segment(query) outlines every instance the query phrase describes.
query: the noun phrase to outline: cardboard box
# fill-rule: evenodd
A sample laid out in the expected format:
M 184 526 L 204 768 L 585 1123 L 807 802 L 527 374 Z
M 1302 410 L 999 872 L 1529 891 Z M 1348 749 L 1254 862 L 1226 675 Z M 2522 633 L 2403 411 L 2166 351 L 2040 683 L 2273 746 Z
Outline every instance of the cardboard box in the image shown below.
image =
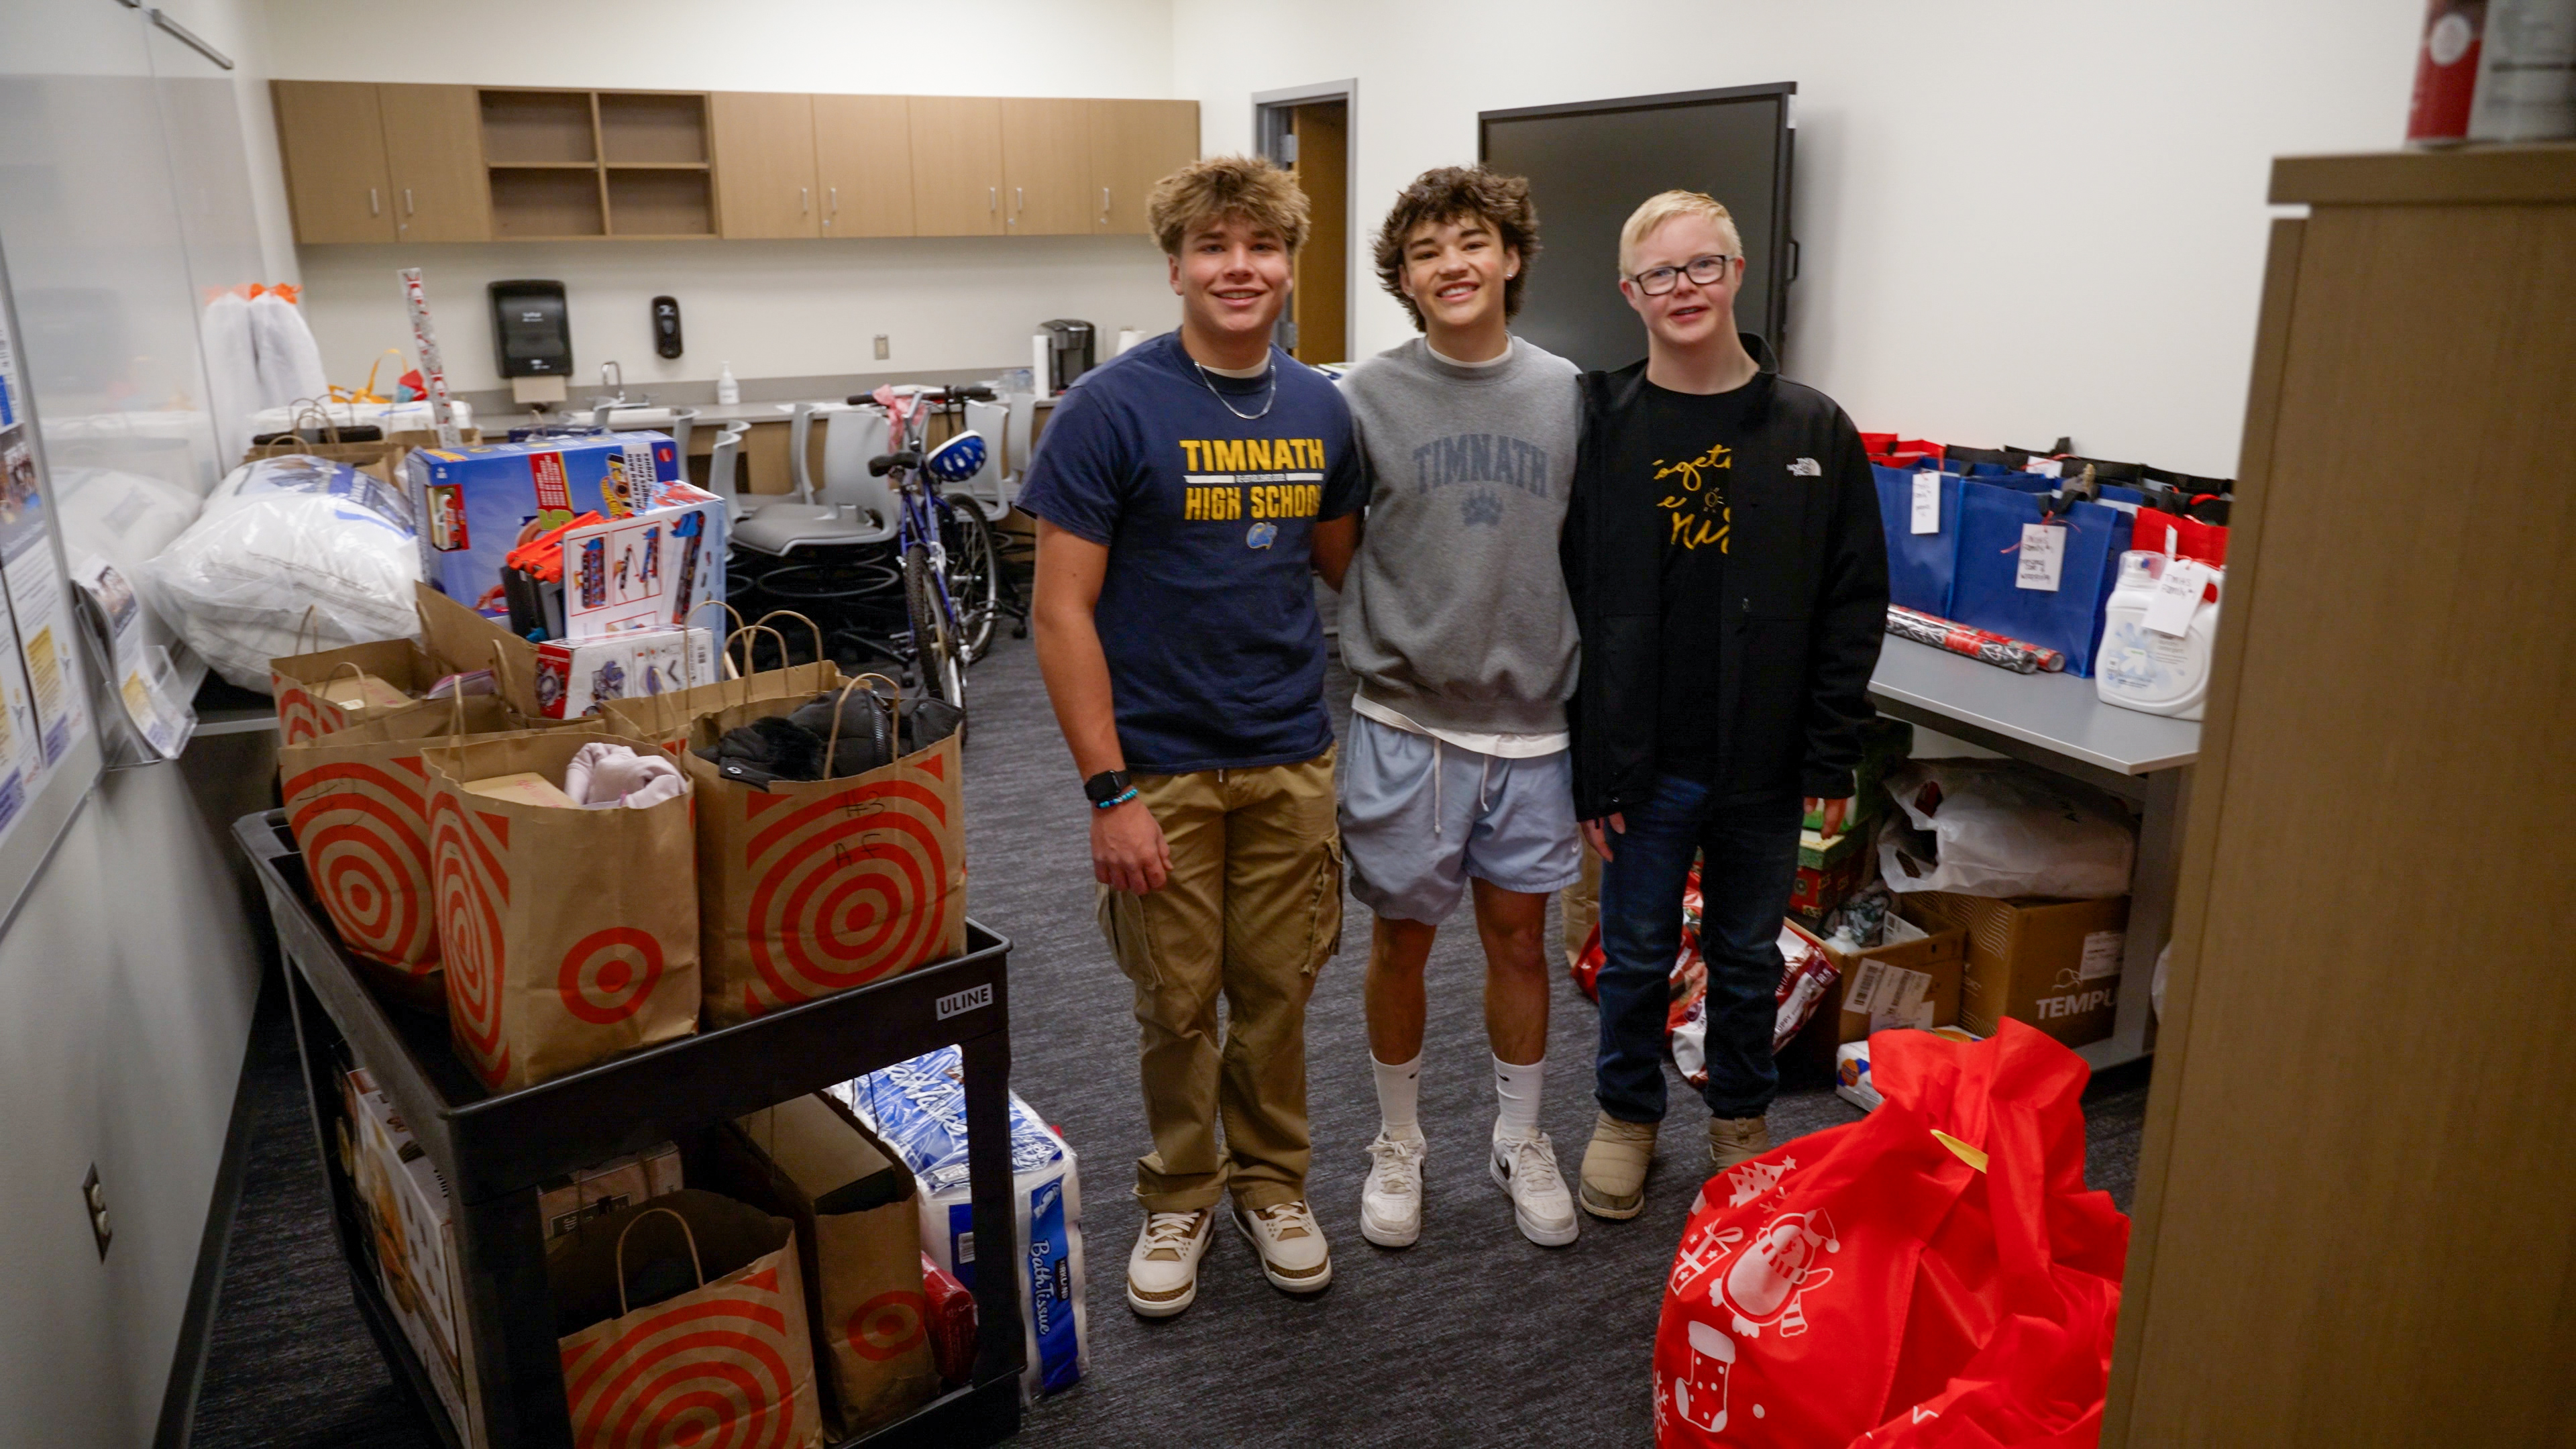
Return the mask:
M 558 438 L 450 449 L 417 448 L 402 460 L 405 488 L 417 520 L 424 582 L 490 618 L 507 616 L 501 570 L 509 552 L 523 542 L 593 509 L 614 520 L 660 506 L 663 486 L 683 478 L 671 438 L 657 432 L 633 431 L 593 438 Z
M 1960 1001 L 1958 1024 L 1981 1036 L 1991 1035 L 2005 1016 L 2028 1023 L 2070 1047 L 2107 1038 L 2113 1029 L 2128 907 L 2126 895 L 2095 900 L 2000 899 L 1918 891 L 1899 897 L 1909 918 L 1967 932 L 1967 964 Z
M 685 1184 L 680 1154 L 674 1144 L 666 1142 L 641 1154 L 630 1154 L 551 1180 L 540 1188 L 539 1215 L 544 1236 L 549 1240 L 565 1235 L 595 1217 L 605 1216 L 642 1201 L 681 1189 Z
M 457 1292 L 459 1270 L 448 1190 L 388 1100 L 358 1071 L 348 1077 L 345 1099 L 354 1109 L 353 1195 L 373 1246 L 378 1286 L 446 1408 L 460 1440 L 470 1449 L 487 1445 L 479 1374 L 469 1329 Z
M 1835 1054 L 1835 1093 L 1865 1111 L 1873 1111 L 1885 1101 L 1871 1079 L 1871 1043 L 1866 1038 L 1841 1045 Z M 1934 1034 L 1964 1044 L 1973 1043 L 1981 1038 L 1956 1027 L 1935 1028 Z
M 627 630 L 660 630 L 686 627 L 710 602 L 721 603 L 725 590 L 726 512 L 722 499 L 681 482 L 663 488 L 658 505 L 628 517 L 568 531 L 563 538 L 562 638 L 579 641 Z
M 1857 832 L 1867 836 L 1866 828 L 1877 819 L 1890 801 L 1883 788 L 1884 773 L 1891 764 L 1910 755 L 1914 727 L 1906 722 L 1881 716 L 1863 727 L 1863 756 L 1855 772 L 1855 794 L 1846 800 L 1812 801 L 1802 828 L 1823 836 Z
M 1928 1029 L 1951 1026 L 1959 1020 L 1966 966 L 1967 936 L 1963 929 L 1942 929 L 1919 939 L 1848 953 L 1824 946 L 1840 973 L 1829 1011 L 1822 1011 L 1778 1056 L 1783 1073 L 1811 1081 L 1832 1069 L 1837 1046 L 1865 1039 L 1872 1031 L 1902 1026 Z M 1868 990 L 1872 996 L 1856 1000 L 1855 990 Z M 1854 1010 L 1854 1006 L 1876 1006 L 1878 1011 Z
M 699 628 L 610 634 L 588 640 L 550 641 L 536 646 L 535 689 L 538 715 L 550 719 L 570 719 L 592 714 L 608 699 L 672 693 L 718 680 L 713 630 Z

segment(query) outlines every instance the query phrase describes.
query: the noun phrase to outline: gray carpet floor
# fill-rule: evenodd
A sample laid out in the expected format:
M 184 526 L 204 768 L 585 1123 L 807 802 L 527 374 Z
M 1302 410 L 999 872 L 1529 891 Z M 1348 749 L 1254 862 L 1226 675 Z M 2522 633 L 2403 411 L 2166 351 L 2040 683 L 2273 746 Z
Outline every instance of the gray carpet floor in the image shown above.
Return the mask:
M 1207 1257 L 1197 1304 L 1177 1320 L 1140 1321 L 1123 1306 L 1123 1261 L 1139 1225 L 1130 1159 L 1145 1148 L 1128 989 L 1096 934 L 1083 807 L 1027 642 L 1002 637 L 971 679 L 975 724 L 966 767 L 971 912 L 1012 940 L 1014 1086 L 1080 1154 L 1088 1264 L 1091 1371 L 1081 1385 L 1033 1406 L 1015 1443 L 1055 1446 L 1397 1443 L 1481 1445 L 1647 1444 L 1652 1436 L 1646 1374 L 1664 1274 L 1704 1158 L 1693 1100 L 1678 1083 L 1645 1213 L 1624 1225 L 1585 1219 L 1579 1243 L 1551 1251 L 1522 1240 L 1483 1160 L 1494 1101 L 1481 1017 L 1481 955 L 1463 910 L 1435 947 L 1421 1108 L 1429 1145 L 1424 1236 L 1405 1252 L 1378 1251 L 1359 1238 L 1356 1206 L 1376 1118 L 1359 997 L 1368 915 L 1348 901 L 1344 951 L 1321 976 L 1309 1015 L 1312 1200 L 1334 1248 L 1335 1284 L 1318 1298 L 1293 1299 L 1266 1286 L 1249 1246 L 1227 1230 Z M 270 1024 L 252 1050 L 257 1133 L 214 1332 L 194 1443 L 206 1446 L 425 1448 L 430 1444 L 355 1315 L 328 1228 L 289 1035 Z M 1594 1010 L 1561 976 L 1552 1009 L 1544 1122 L 1570 1176 L 1588 1135 Z M 2147 1084 L 2142 1067 L 2100 1077 L 2087 1094 L 2089 1181 L 2128 1207 Z M 1853 1121 L 1861 1114 L 1827 1090 L 1786 1095 L 1770 1118 L 1777 1139 Z M 1327 688 L 1345 727 L 1349 681 L 1336 667 Z

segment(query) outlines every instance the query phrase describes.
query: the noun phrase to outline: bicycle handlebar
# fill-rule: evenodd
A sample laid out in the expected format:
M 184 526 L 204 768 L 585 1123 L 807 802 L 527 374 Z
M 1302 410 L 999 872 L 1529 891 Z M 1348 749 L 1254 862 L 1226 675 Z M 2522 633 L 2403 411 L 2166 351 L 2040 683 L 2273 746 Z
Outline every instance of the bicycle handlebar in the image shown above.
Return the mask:
M 991 387 L 978 384 L 922 389 L 915 395 L 927 402 L 938 404 L 967 400 L 978 401 L 992 401 L 997 396 Z M 846 400 L 849 405 L 857 406 L 873 401 L 873 394 L 850 395 Z
M 883 477 L 893 470 L 899 468 L 909 471 L 917 469 L 920 464 L 920 455 L 915 451 L 907 449 L 874 458 L 868 463 L 868 473 L 874 477 Z

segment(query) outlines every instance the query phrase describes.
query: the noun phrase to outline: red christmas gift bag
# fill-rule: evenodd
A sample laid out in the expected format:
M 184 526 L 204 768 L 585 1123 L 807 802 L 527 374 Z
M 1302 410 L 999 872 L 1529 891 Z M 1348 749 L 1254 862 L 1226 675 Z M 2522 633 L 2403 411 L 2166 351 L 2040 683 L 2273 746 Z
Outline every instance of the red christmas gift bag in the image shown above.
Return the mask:
M 1695 1204 L 1668 1280 L 1654 1358 L 1655 1415 L 1660 1446 L 1700 1446 L 2075 1445 L 2098 1424 L 2128 1225 L 2103 1194 L 2082 1188 L 2084 1064 L 2070 1051 L 2024 1025 L 2007 1021 L 1998 1037 L 1968 1046 L 1916 1031 L 1880 1032 L 1870 1046 L 1886 1105 L 1860 1123 L 1795 1140 L 1709 1180 Z

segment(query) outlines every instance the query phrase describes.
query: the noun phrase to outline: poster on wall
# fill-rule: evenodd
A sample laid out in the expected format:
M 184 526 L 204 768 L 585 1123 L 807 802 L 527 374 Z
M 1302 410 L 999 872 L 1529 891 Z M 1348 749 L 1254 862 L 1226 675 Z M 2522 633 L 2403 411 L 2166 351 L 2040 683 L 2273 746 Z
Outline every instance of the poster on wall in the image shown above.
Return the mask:
M 19 663 L 34 708 L 37 737 L 42 756 L 48 765 L 61 759 L 81 722 L 63 613 L 64 596 L 31 451 L 19 428 L 0 438 L 0 582 L 5 582 Z

